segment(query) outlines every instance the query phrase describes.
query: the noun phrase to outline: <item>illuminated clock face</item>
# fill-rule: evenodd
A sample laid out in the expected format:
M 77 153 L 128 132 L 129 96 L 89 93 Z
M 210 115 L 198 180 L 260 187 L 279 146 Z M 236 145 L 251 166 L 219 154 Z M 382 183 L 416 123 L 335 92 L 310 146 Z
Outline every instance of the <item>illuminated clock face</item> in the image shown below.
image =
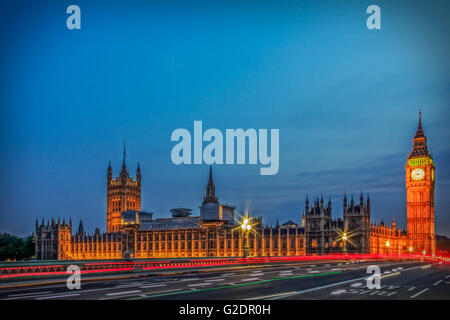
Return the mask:
M 411 173 L 411 175 L 412 179 L 418 181 L 418 180 L 422 180 L 424 178 L 425 174 L 424 170 L 420 168 L 415 168 Z

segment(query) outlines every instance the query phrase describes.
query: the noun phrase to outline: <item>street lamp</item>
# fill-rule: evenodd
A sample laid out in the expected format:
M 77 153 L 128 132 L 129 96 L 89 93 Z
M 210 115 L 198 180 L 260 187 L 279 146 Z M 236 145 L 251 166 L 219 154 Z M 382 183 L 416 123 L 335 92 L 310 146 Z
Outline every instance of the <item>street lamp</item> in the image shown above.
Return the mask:
M 389 250 L 390 242 L 388 239 L 386 242 L 387 254 L 389 254 Z
M 249 255 L 248 238 L 248 234 L 249 234 L 252 227 L 251 226 L 249 223 L 249 219 L 245 218 L 242 223 L 241 226 L 242 232 L 243 230 L 244 240 L 244 258 L 245 258 Z
M 345 254 L 346 252 L 346 243 L 348 238 L 346 233 L 345 232 L 342 234 L 343 246 L 344 244 L 344 248 L 343 250 Z
M 413 251 L 413 247 L 411 246 L 410 245 L 409 249 L 410 255 Z

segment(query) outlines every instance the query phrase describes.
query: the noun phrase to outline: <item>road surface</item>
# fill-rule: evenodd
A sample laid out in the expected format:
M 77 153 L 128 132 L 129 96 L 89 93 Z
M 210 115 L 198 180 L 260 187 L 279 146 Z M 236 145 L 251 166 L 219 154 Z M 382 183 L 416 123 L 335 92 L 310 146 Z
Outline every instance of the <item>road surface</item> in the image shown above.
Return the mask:
M 70 300 L 109 300 L 113 299 L 134 300 L 150 299 L 203 300 L 211 299 L 226 300 L 258 300 L 335 299 L 339 300 L 352 299 L 405 299 L 409 300 L 430 299 L 439 299 L 450 300 L 450 265 L 427 262 L 407 261 L 370 261 L 359 260 L 351 262 L 337 261 L 304 262 L 276 265 L 256 265 L 230 268 L 229 270 L 213 270 L 206 272 L 184 273 L 168 275 L 152 275 L 136 278 L 112 279 L 84 282 L 81 278 L 81 290 L 69 290 L 65 284 L 48 284 L 0 289 L 0 300 L 55 300 L 59 299 Z M 366 283 L 368 265 L 378 265 L 381 270 L 381 289 L 368 289 Z

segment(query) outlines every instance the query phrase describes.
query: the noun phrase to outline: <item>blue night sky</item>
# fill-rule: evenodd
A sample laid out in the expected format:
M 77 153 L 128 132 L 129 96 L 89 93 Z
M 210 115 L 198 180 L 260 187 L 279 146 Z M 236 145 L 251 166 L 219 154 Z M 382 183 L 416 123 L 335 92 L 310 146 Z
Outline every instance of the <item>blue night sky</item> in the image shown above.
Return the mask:
M 450 236 L 449 98 L 450 62 L 448 1 L 160 1 L 77 1 L 3 1 L 0 5 L 0 184 L 0 231 L 23 235 L 32 234 L 35 218 L 71 217 L 76 226 L 81 217 L 88 231 L 106 228 L 106 175 L 108 160 L 112 162 L 114 176 L 118 175 L 122 160 L 123 140 L 127 145 L 127 165 L 133 175 L 140 160 L 143 175 L 142 210 L 155 212 L 155 217 L 168 217 L 170 208 L 191 207 L 196 215 L 203 198 L 208 177 L 208 165 L 174 165 L 171 161 L 171 132 L 179 127 L 193 131 L 193 120 L 202 120 L 204 129 L 251 128 L 276 128 L 280 130 L 280 167 L 277 176 L 260 176 L 260 165 L 214 165 L 214 176 L 219 200 L 262 216 L 265 224 L 282 223 L 289 219 L 299 222 L 306 195 L 332 197 L 333 217 L 342 217 L 342 194 L 371 193 L 372 221 L 391 223 L 393 216 L 402 228 L 406 227 L 405 161 L 417 126 L 419 107 L 423 115 L 423 127 L 436 164 L 436 233 Z M 365 10 L 371 3 L 381 6 L 381 30 L 367 30 Z M 66 9 L 72 3 L 81 7 L 81 30 L 67 30 Z

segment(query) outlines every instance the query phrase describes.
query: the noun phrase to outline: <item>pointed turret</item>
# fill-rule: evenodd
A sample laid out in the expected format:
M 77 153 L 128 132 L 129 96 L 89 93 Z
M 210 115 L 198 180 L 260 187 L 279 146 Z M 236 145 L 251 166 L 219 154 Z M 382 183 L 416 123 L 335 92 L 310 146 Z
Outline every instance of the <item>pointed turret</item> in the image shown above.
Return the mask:
M 113 176 L 112 177 L 112 172 L 111 161 L 109 161 L 109 165 L 107 171 L 107 181 L 109 184 L 112 180 Z
M 141 171 L 139 162 L 137 163 L 136 176 L 136 180 L 138 183 L 139 185 L 141 182 Z
M 81 236 L 85 234 L 83 223 L 81 218 L 80 221 L 78 229 L 78 234 Z
M 347 200 L 346 193 L 344 193 L 344 197 L 343 202 L 344 209 L 348 208 L 347 207 Z M 345 213 L 345 210 L 344 211 Z
M 209 179 L 206 189 L 206 195 L 204 198 L 203 205 L 207 203 L 213 203 L 218 204 L 218 200 L 215 194 L 215 186 L 213 181 L 212 170 L 212 166 L 210 166 L 210 170 Z

